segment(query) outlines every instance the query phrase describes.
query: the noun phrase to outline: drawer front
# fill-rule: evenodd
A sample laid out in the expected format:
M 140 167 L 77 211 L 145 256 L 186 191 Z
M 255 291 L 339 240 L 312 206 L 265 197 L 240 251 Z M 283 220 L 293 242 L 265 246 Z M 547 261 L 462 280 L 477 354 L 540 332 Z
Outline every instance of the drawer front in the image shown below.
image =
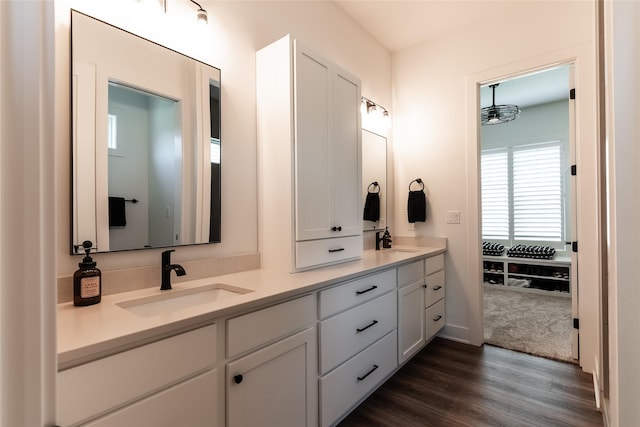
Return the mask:
M 396 270 L 392 269 L 386 271 L 341 284 L 335 287 L 320 292 L 320 317 L 324 318 L 361 303 L 368 301 L 389 291 L 396 287 Z
M 398 267 L 398 288 L 414 282 L 420 279 L 424 276 L 424 264 L 423 260 L 414 262 Z
M 233 318 L 227 321 L 227 354 L 229 358 L 251 349 L 257 347 L 294 332 L 307 326 L 314 322 L 316 318 L 316 307 L 314 295 L 310 295 Z
M 361 258 L 363 250 L 362 235 L 345 237 L 308 241 L 296 242 L 296 269 L 304 269 L 319 265 L 341 262 L 352 259 Z
M 425 307 L 429 307 L 431 305 L 444 297 L 445 293 L 445 273 L 443 269 L 439 271 L 424 278 L 427 286 L 425 294 Z
M 379 341 L 320 380 L 320 388 L 321 426 L 328 426 L 333 424 L 359 401 L 376 387 L 397 367 L 397 335 L 395 330 Z
M 425 259 L 425 275 L 429 275 L 439 270 L 444 270 L 444 254 L 440 254 L 429 258 Z
M 426 339 L 428 340 L 441 330 L 445 323 L 445 301 L 446 300 L 442 299 L 426 309 Z
M 71 425 L 163 387 L 213 365 L 216 359 L 216 325 L 210 325 L 205 327 L 158 341 L 63 371 L 59 372 L 57 380 L 58 412 L 57 424 L 62 425 Z
M 201 375 L 156 394 L 150 396 L 138 402 L 86 424 L 87 427 L 120 427 L 127 426 L 146 427 L 169 426 L 208 426 L 215 425 L 218 414 L 217 379 L 216 369 Z
M 397 299 L 396 292 L 389 293 L 321 322 L 320 327 L 320 373 L 325 373 L 332 369 L 397 327 Z

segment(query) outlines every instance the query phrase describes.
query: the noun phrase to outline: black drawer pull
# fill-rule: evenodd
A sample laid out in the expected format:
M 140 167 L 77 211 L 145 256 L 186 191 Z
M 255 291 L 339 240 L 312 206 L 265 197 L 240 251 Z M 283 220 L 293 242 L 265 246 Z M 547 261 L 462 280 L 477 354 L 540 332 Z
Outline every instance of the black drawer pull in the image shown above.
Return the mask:
M 364 290 L 356 291 L 356 295 L 361 295 L 374 290 L 378 288 L 377 285 L 372 285 L 372 286 Z
M 435 322 L 439 321 L 442 317 L 441 315 L 438 315 L 434 317 L 433 320 Z
M 343 251 L 346 249 L 342 248 L 337 248 L 339 249 L 329 249 L 328 252 L 330 253 Z
M 233 377 L 235 384 L 240 384 L 243 380 L 243 375 L 239 374 L 238 374 Z
M 364 331 L 369 328 L 377 324 L 378 322 L 377 320 L 373 320 L 370 324 L 362 328 L 358 328 L 356 329 L 357 333 L 363 332 Z
M 366 378 L 376 370 L 380 367 L 379 366 L 374 364 L 371 370 L 366 373 L 366 374 L 361 377 L 357 377 L 357 380 L 360 381 L 364 380 Z
M 340 226 L 334 226 L 330 229 L 333 231 L 342 231 L 342 227 Z
M 434 291 L 438 291 L 438 290 L 442 289 L 442 286 L 438 285 L 439 286 L 435 286 L 433 289 Z

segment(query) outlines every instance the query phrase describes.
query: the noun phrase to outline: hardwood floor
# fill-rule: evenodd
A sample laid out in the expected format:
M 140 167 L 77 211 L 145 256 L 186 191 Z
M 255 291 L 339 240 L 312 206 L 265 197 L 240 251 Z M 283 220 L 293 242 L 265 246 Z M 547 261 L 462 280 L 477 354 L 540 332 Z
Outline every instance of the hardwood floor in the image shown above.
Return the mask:
M 576 365 L 546 359 L 491 346 L 476 347 L 436 338 L 357 408 L 341 423 L 339 427 L 382 426 L 396 427 L 419 426 L 581 426 L 603 426 L 601 413 L 596 410 L 592 379 L 590 374 L 585 373 Z

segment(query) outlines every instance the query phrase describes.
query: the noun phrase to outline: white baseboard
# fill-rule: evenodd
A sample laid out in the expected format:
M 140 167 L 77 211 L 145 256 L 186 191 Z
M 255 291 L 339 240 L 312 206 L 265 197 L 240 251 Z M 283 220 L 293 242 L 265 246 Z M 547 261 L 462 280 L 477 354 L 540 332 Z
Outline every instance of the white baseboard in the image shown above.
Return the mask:
M 472 344 L 469 335 L 469 328 L 451 324 L 445 324 L 445 325 L 438 335 L 439 336 L 446 339 L 467 344 Z

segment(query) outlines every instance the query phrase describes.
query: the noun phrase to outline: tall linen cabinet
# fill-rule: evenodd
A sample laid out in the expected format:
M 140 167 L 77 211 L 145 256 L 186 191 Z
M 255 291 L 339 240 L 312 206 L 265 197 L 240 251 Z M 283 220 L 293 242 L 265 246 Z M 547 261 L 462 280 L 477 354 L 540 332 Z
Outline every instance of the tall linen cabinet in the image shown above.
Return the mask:
M 259 234 L 262 268 L 294 272 L 362 257 L 361 135 L 361 120 L 360 113 L 361 95 L 359 79 L 288 35 L 256 52 L 259 191 Z

